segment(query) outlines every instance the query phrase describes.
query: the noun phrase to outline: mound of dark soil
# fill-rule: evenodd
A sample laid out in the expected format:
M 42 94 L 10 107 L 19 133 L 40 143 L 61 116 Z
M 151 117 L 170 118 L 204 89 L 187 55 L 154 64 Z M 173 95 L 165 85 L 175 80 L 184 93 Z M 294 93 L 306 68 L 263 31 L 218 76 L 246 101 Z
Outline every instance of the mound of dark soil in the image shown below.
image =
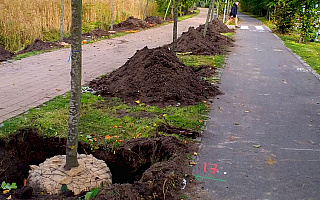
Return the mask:
M 89 32 L 85 33 L 82 34 L 82 40 L 92 40 L 107 36 L 108 36 L 111 34 L 106 30 L 98 28 L 95 29 Z M 64 42 L 71 44 L 72 43 L 72 39 L 70 35 L 69 37 L 64 38 L 63 41 Z
M 146 47 L 141 50 L 138 50 L 135 55 L 128 60 L 124 65 L 109 75 L 90 82 L 90 86 L 101 95 L 105 96 L 121 98 L 124 102 L 133 103 L 138 100 L 149 105 L 156 105 L 160 106 L 175 105 L 179 103 L 182 105 L 193 105 L 211 97 L 213 97 L 221 93 L 216 86 L 213 86 L 205 81 L 200 79 L 199 75 L 196 74 L 191 67 L 187 67 L 180 62 L 174 53 L 166 48 L 161 48 L 149 49 Z
M 212 55 L 223 54 L 227 51 L 227 47 L 233 45 L 233 40 L 226 36 L 224 36 L 216 32 L 215 31 L 212 27 L 208 27 L 207 34 L 206 32 L 206 37 L 203 37 L 203 26 L 199 26 L 196 30 L 192 27 L 190 27 L 188 31 L 183 33 L 182 34 L 178 39 L 177 42 L 177 47 L 176 51 L 181 53 L 192 52 L 192 54 L 197 55 Z
M 191 174 L 191 170 L 188 166 L 187 153 L 192 153 L 196 150 L 196 146 L 192 143 L 186 144 L 174 137 L 162 136 L 158 136 L 154 138 L 142 138 L 129 140 L 116 150 L 110 148 L 106 146 L 102 146 L 97 151 L 93 152 L 88 144 L 84 143 L 79 144 L 78 152 L 92 154 L 97 158 L 105 161 L 112 172 L 113 185 L 101 189 L 96 199 L 176 199 L 182 185 L 182 180 L 186 174 Z M 28 176 L 29 165 L 37 165 L 41 163 L 46 159 L 56 155 L 64 154 L 65 150 L 65 139 L 57 138 L 45 138 L 38 135 L 36 129 L 29 128 L 20 130 L 14 135 L 10 136 L 8 140 L 0 140 L 0 182 L 5 181 L 9 183 L 16 182 L 21 189 L 23 183 L 23 179 Z M 33 199 L 77 199 L 85 194 L 85 192 L 77 196 L 66 197 L 64 194 L 56 195 L 41 194 L 35 187 Z M 11 193 L 13 197 L 16 195 L 21 195 L 23 189 Z M 0 188 L 0 199 L 6 199 L 9 195 L 3 195 Z
M 49 50 L 55 48 L 61 48 L 64 46 L 62 45 L 61 45 L 57 42 L 45 42 L 39 39 L 36 39 L 32 44 L 28 45 L 22 50 L 17 53 L 20 54 L 26 53 L 30 52 L 35 51 Z
M 217 19 L 213 19 L 211 23 L 209 25 L 210 29 L 215 31 L 219 33 L 225 33 L 232 32 L 234 31 L 230 29 L 224 24 L 219 20 Z M 204 29 L 204 25 L 199 25 L 201 26 L 199 27 L 203 26 Z
M 114 25 L 113 28 L 114 31 L 119 31 L 134 30 L 138 30 L 148 28 L 150 27 L 148 23 L 147 22 L 140 19 L 135 18 L 132 16 L 126 20 L 120 23 Z
M 151 24 L 156 25 L 161 24 L 165 22 L 166 21 L 162 20 L 164 19 L 158 16 L 149 16 L 144 20 Z
M 5 49 L 1 44 L 0 46 L 0 62 L 3 61 L 5 61 L 11 59 L 13 57 L 14 53 L 6 50 Z

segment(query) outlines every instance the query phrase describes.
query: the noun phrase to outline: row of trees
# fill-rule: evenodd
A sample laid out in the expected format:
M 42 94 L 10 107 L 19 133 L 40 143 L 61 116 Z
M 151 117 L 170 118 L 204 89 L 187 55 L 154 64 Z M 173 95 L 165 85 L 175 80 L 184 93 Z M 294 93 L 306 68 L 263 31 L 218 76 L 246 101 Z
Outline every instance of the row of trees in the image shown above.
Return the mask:
M 320 4 L 320 0 L 241 0 L 241 6 L 242 10 L 251 12 L 254 14 L 261 16 L 266 16 L 270 20 L 274 21 L 277 27 L 277 31 L 283 34 L 287 33 L 295 29 L 300 33 L 300 37 L 299 42 L 303 42 L 308 40 L 313 37 L 316 31 L 319 30 Z

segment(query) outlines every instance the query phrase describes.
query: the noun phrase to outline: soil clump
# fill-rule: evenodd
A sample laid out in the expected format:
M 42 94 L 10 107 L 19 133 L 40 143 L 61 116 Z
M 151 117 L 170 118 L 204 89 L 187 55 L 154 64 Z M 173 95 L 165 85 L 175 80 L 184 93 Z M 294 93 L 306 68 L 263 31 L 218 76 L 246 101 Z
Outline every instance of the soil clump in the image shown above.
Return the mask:
M 190 154 L 197 150 L 197 146 L 191 142 L 185 143 L 174 137 L 159 135 L 153 138 L 143 138 L 133 139 L 125 142 L 117 149 L 112 149 L 105 145 L 93 152 L 87 143 L 79 142 L 78 154 L 83 153 L 91 154 L 98 159 L 105 161 L 111 171 L 113 184 L 102 188 L 95 199 L 176 199 L 181 193 L 181 188 L 183 185 L 183 178 L 194 180 L 190 177 L 186 178 L 186 174 L 192 174 L 186 158 L 186 153 Z M 0 194 L 0 199 L 6 198 L 11 194 L 14 200 L 18 195 L 20 197 L 27 194 L 30 196 L 30 191 L 33 191 L 32 199 L 75 199 L 84 198 L 85 191 L 76 196 L 69 194 L 50 195 L 41 193 L 36 188 L 25 190 L 28 185 L 23 187 L 23 179 L 28 176 L 29 165 L 38 165 L 48 158 L 50 158 L 55 155 L 64 155 L 66 138 L 46 138 L 38 135 L 36 128 L 26 128 L 18 130 L 16 134 L 10 136 L 5 140 L 0 138 L 0 154 L 1 158 L 0 167 L 0 182 L 5 181 L 8 183 L 16 182 L 20 189 L 11 191 L 10 194 Z
M 164 19 L 158 16 L 149 16 L 144 20 L 147 22 L 154 25 L 158 25 L 163 23 L 166 21 L 162 20 Z
M 114 25 L 113 28 L 114 31 L 120 32 L 128 30 L 139 30 L 149 28 L 150 26 L 147 22 L 140 19 L 135 18 L 132 16 L 126 20 L 117 24 Z
M 189 30 L 187 32 L 183 32 L 181 36 L 178 38 L 177 43 L 177 47 L 176 51 L 182 53 L 190 53 L 194 55 L 218 55 L 225 54 L 227 51 L 228 47 L 232 46 L 233 45 L 233 41 L 232 39 L 217 32 L 213 28 L 209 26 L 205 37 L 203 37 L 203 26 L 199 26 L 198 28 L 194 29 L 194 27 L 189 27 Z M 172 44 L 168 45 L 171 46 Z
M 0 46 L 0 62 L 3 61 L 5 61 L 11 59 L 14 55 L 14 53 L 6 50 L 5 49 L 1 44 Z
M 17 53 L 17 54 L 21 54 L 30 52 L 35 51 L 50 50 L 56 48 L 61 48 L 65 46 L 61 45 L 57 42 L 45 42 L 40 39 L 36 39 L 32 44 L 28 45 L 22 50 Z
M 161 48 L 149 49 L 146 47 L 137 51 L 134 56 L 129 59 L 123 66 L 104 77 L 91 81 L 89 85 L 99 94 L 106 97 L 118 97 L 127 103 L 134 103 L 138 100 L 142 103 L 150 105 L 154 105 L 162 107 L 170 105 L 193 105 L 214 96 L 221 94 L 217 87 L 203 80 L 194 72 L 192 67 L 186 66 L 180 62 L 174 53 L 167 48 Z
M 224 33 L 233 32 L 233 30 L 229 29 L 227 25 L 223 24 L 220 20 L 216 19 L 213 19 L 209 25 L 210 29 L 219 33 Z M 204 25 L 200 25 L 201 29 L 205 28 L 204 27 Z

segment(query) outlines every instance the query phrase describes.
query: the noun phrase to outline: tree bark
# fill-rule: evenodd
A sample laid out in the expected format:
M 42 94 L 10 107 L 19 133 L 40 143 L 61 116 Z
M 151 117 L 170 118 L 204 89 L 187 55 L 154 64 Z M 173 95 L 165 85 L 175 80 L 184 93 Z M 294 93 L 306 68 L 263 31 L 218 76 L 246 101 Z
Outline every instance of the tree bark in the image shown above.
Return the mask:
M 145 20 L 147 16 L 146 17 L 147 13 L 147 12 L 149 0 L 147 0 L 144 12 L 143 20 Z
M 110 13 L 111 17 L 110 15 L 111 20 L 110 25 L 110 30 L 113 30 L 113 0 L 110 0 Z
M 173 34 L 173 46 L 172 51 L 175 52 L 177 45 L 177 31 L 178 15 L 178 0 L 175 0 L 174 11 L 174 19 Z
M 60 23 L 60 42 L 64 41 L 63 40 L 63 29 L 64 15 L 64 0 L 61 0 L 61 8 Z
M 206 35 L 206 34 L 208 27 L 210 17 L 212 9 L 212 6 L 214 2 L 214 0 L 211 0 L 208 11 L 206 20 L 204 29 L 203 33 L 203 37 L 207 36 Z
M 212 5 L 211 15 L 210 18 L 210 22 L 212 22 L 214 18 L 214 7 L 215 1 L 213 0 Z
M 81 86 L 81 78 L 82 56 L 81 42 L 82 20 L 82 0 L 71 0 L 72 8 L 72 13 L 71 36 L 72 40 L 71 51 L 71 79 L 70 102 L 69 109 L 68 132 L 66 150 L 66 164 L 65 169 L 69 170 L 74 167 L 78 166 L 77 154 L 79 126 L 80 110 Z

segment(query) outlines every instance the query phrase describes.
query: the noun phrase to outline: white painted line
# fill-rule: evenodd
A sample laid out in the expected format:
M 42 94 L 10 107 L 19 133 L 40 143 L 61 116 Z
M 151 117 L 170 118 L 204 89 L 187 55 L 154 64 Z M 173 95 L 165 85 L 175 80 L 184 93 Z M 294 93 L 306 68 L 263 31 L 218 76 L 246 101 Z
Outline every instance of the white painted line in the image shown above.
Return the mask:
M 249 27 L 247 26 L 241 26 L 240 29 L 245 30 L 249 29 Z
M 263 30 L 265 29 L 261 26 L 255 26 L 256 30 Z
M 282 150 L 286 150 L 301 151 L 309 151 L 320 152 L 320 149 L 304 149 L 290 148 L 281 148 Z

